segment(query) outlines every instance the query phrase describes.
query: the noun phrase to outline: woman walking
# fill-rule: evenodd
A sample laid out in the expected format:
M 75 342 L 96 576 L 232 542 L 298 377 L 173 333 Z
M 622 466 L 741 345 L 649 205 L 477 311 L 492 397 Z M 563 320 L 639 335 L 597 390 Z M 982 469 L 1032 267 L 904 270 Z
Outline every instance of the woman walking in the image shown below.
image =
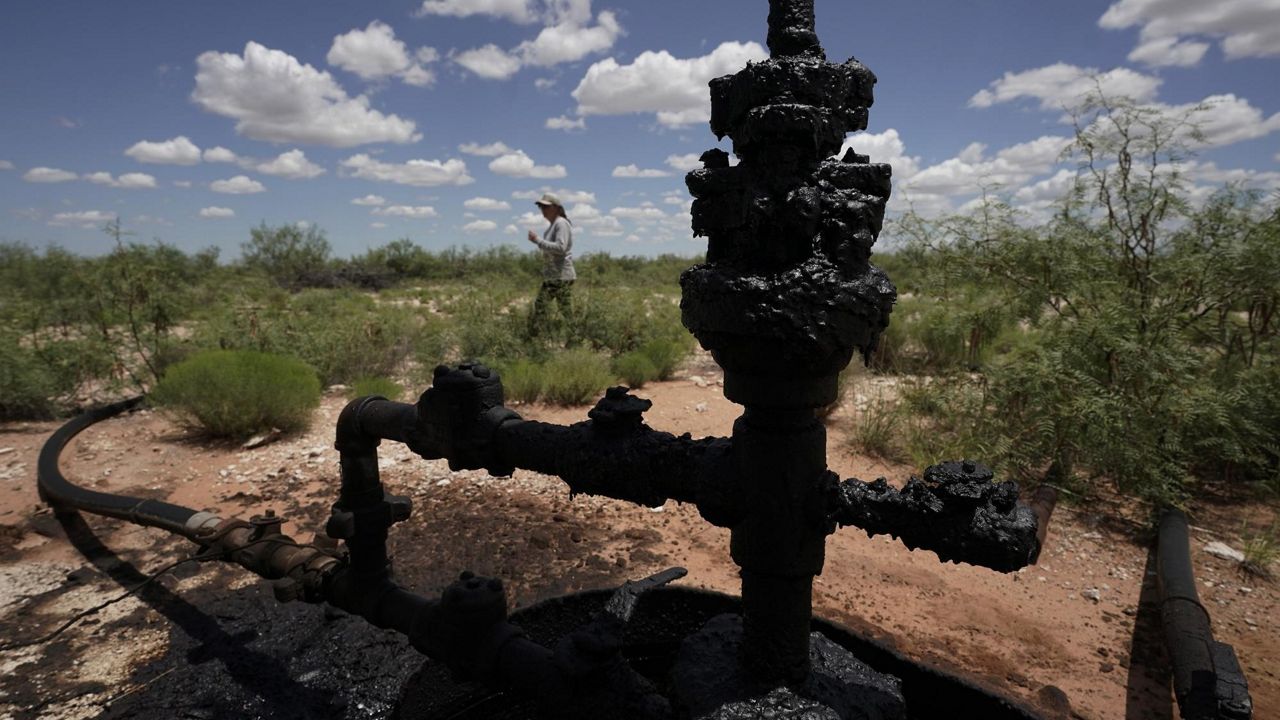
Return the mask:
M 528 234 L 529 241 L 539 247 L 543 255 L 542 283 L 533 304 L 529 320 L 529 336 L 536 336 L 546 329 L 550 304 L 554 300 L 565 318 L 569 318 L 572 302 L 571 287 L 576 278 L 572 257 L 572 225 L 558 197 L 550 193 L 545 193 L 535 203 L 549 224 L 540 239 L 532 229 Z

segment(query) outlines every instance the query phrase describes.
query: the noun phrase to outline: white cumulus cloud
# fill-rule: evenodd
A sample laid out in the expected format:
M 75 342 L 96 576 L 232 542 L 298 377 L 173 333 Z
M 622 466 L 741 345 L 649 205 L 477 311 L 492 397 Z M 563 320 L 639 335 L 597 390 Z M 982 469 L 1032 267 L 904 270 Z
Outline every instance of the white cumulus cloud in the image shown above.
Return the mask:
M 515 150 L 494 159 L 489 165 L 489 169 L 496 174 L 519 178 L 556 179 L 566 177 L 567 171 L 563 165 L 537 165 L 531 157 L 521 150 Z
M 1006 148 L 989 157 L 984 146 L 972 145 L 958 156 L 926 168 L 902 180 L 907 191 L 946 196 L 968 195 L 979 192 L 985 187 L 997 186 L 1006 189 L 1012 189 L 1052 170 L 1057 166 L 1060 155 L 1070 142 L 1070 138 L 1055 136 L 1045 136 Z
M 202 208 L 199 212 L 199 217 L 207 219 L 222 219 L 235 217 L 235 211 L 229 208 L 213 206 Z
M 515 151 L 504 143 L 499 141 L 485 145 L 481 145 L 477 143 L 465 143 L 458 146 L 458 150 L 463 153 L 483 157 L 496 157 L 510 153 Z
M 192 141 L 185 136 L 179 136 L 168 140 L 159 142 L 141 141 L 128 148 L 124 154 L 140 162 L 156 164 L 192 165 L 200 163 L 201 157 L 201 151 Z
M 1154 65 L 1193 65 L 1198 63 L 1209 47 L 1202 39 L 1219 40 L 1226 59 L 1280 56 L 1280 5 L 1274 0 L 1220 0 L 1216 2 L 1203 2 L 1199 0 L 1120 0 L 1110 5 L 1098 22 L 1102 28 L 1117 30 L 1140 26 L 1139 46 L 1128 56 L 1131 60 Z
M 468 175 L 466 163 L 458 159 L 450 159 L 446 161 L 415 159 L 402 163 L 390 163 L 377 160 L 366 154 L 361 153 L 342 161 L 341 166 L 355 177 L 370 180 L 422 187 L 429 187 L 449 185 L 459 186 L 473 183 L 474 179 Z
M 507 211 L 511 209 L 511 205 L 508 202 L 486 197 L 476 197 L 464 201 L 464 207 L 469 210 L 482 211 Z
M 351 201 L 352 204 L 360 206 L 381 206 L 386 204 L 386 199 L 380 196 L 372 194 L 370 194 L 360 198 L 356 198 Z
M 47 223 L 52 226 L 69 227 L 79 227 L 85 229 L 95 229 L 115 220 L 117 216 L 113 213 L 97 210 L 68 212 L 55 213 Z
M 663 170 L 655 169 L 641 169 L 635 163 L 623 166 L 616 166 L 612 172 L 612 177 L 617 178 L 661 178 L 670 177 L 671 173 Z
M 563 63 L 577 61 L 589 55 L 605 51 L 612 47 L 623 31 L 614 13 L 604 10 L 597 16 L 597 24 L 593 26 L 583 24 L 576 20 L 568 20 L 544 28 L 535 39 L 521 43 L 512 53 L 525 65 L 547 67 Z
M 577 113 L 582 116 L 639 113 L 655 113 L 659 124 L 675 127 L 709 121 L 710 103 L 707 85 L 711 79 L 739 71 L 750 61 L 760 61 L 768 58 L 768 52 L 758 43 L 724 42 L 706 56 L 684 59 L 677 58 L 666 51 L 644 51 L 629 64 L 621 65 L 613 57 L 594 63 L 571 94 L 578 103 Z
M 547 67 L 575 61 L 610 49 L 624 32 L 614 12 L 602 11 L 594 19 L 590 0 L 535 0 L 505 3 L 488 0 L 427 0 L 421 8 L 420 13 L 465 17 L 471 15 L 485 15 L 507 19 L 524 24 L 542 22 L 543 28 L 535 37 L 524 41 L 509 50 L 492 43 L 450 55 L 453 61 L 482 78 L 494 80 L 507 80 L 525 67 Z
M 587 191 L 564 189 L 553 189 L 549 186 L 544 186 L 537 190 L 516 191 L 511 194 L 514 199 L 532 202 L 537 200 L 543 193 L 551 193 L 557 196 L 566 206 L 579 203 L 588 204 L 593 204 L 597 202 L 595 194 Z
M 570 118 L 565 115 L 549 118 L 545 122 L 544 126 L 546 129 L 563 131 L 568 132 L 585 130 L 586 126 L 585 118 Z
M 536 22 L 539 17 L 531 0 L 424 0 L 416 14 L 460 17 L 460 18 L 480 15 L 509 20 L 513 22 L 524 24 Z
M 398 217 L 414 219 L 424 219 L 437 217 L 438 214 L 434 207 L 428 206 L 407 206 L 400 205 L 375 208 L 372 212 L 373 215 L 392 217 Z
M 226 194 L 251 194 L 263 192 L 267 189 L 261 183 L 244 175 L 239 175 L 228 179 L 215 181 L 210 184 L 210 189 L 215 192 Z
M 7 160 L 0 160 L 0 170 L 10 170 L 14 169 L 13 163 Z
M 970 107 L 986 108 L 1001 103 L 1027 98 L 1038 100 L 1043 110 L 1060 110 L 1078 105 L 1089 94 L 1099 90 L 1106 96 L 1114 97 L 1123 96 L 1142 102 L 1154 100 L 1162 79 L 1125 68 L 1117 68 L 1106 72 L 1063 63 L 1052 65 L 1016 73 L 1009 72 L 970 98 Z
M 615 217 L 623 219 L 640 220 L 652 220 L 665 218 L 668 215 L 660 209 L 650 205 L 644 205 L 637 207 L 616 207 L 610 210 L 609 214 Z
M 850 149 L 859 154 L 868 155 L 871 163 L 887 163 L 891 165 L 893 178 L 897 183 L 911 178 L 919 170 L 920 158 L 907 155 L 904 142 L 895 128 L 891 128 L 879 133 L 858 132 L 848 135 L 838 156 L 842 156 Z
M 494 44 L 488 44 L 481 47 L 459 52 L 451 56 L 454 62 L 482 78 L 493 80 L 505 80 L 515 75 L 521 69 L 521 62 L 519 58 Z
M 495 230 L 499 227 L 497 223 L 489 220 L 476 220 L 463 226 L 463 231 L 469 233 L 490 232 Z
M 665 161 L 668 166 L 679 172 L 686 173 L 704 167 L 700 159 L 702 153 L 690 153 L 688 154 L 674 155 L 669 155 Z
M 205 162 L 214 163 L 236 163 L 240 162 L 239 156 L 232 151 L 223 147 L 219 146 L 204 150 L 202 157 Z
M 328 72 L 322 72 L 284 52 L 249 41 L 241 55 L 211 51 L 197 57 L 196 85 L 191 98 L 206 111 L 236 119 L 236 131 L 253 139 L 275 142 L 309 143 L 340 147 L 382 142 L 409 143 L 420 139 L 415 122 L 372 109 L 366 95 L 350 97 Z
M 391 77 L 398 77 L 407 84 L 418 86 L 428 86 L 435 82 L 434 74 L 424 66 L 424 62 L 431 62 L 439 56 L 433 48 L 423 48 L 414 54 L 410 53 L 404 42 L 396 38 L 393 27 L 375 19 L 364 29 L 355 29 L 335 37 L 326 58 L 328 63 L 353 73 L 365 80 L 381 80 Z
M 55 183 L 71 181 L 79 178 L 76 173 L 54 168 L 44 167 L 34 167 L 27 171 L 23 176 L 23 181 L 34 183 Z
M 316 177 L 326 172 L 323 168 L 307 159 L 304 152 L 298 149 L 294 149 L 283 153 L 272 160 L 260 163 L 254 167 L 257 171 L 265 174 L 293 179 L 307 179 Z
M 133 189 L 148 189 L 157 187 L 156 179 L 152 175 L 141 173 L 127 173 L 115 178 L 109 172 L 96 172 L 84 175 L 84 179 L 92 183 L 118 188 Z

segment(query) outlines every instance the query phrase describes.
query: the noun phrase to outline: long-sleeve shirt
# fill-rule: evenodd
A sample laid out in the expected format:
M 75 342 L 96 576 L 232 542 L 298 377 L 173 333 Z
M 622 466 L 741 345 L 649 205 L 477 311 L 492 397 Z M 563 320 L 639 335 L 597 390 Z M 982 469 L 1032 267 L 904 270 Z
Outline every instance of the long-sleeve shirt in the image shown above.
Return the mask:
M 575 280 L 576 274 L 572 259 L 572 226 L 566 218 L 558 217 L 544 232 L 542 240 L 535 240 L 535 244 L 540 248 L 543 254 L 543 280 Z

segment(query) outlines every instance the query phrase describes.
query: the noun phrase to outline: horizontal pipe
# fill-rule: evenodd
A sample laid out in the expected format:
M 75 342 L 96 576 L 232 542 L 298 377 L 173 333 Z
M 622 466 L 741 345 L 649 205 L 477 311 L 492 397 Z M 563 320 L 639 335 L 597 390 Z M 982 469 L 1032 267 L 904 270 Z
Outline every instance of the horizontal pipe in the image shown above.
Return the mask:
M 657 508 L 669 499 L 697 504 L 707 519 L 718 525 L 727 525 L 732 513 L 733 498 L 729 483 L 732 473 L 730 458 L 731 441 L 719 438 L 694 440 L 687 436 L 678 437 L 643 426 L 618 434 L 601 429 L 595 420 L 564 426 L 534 421 L 512 420 L 497 426 L 492 439 L 494 452 L 501 464 L 559 477 L 569 486 L 571 492 L 604 496 Z
M 124 520 L 140 525 L 164 529 L 194 541 L 197 529 L 189 526 L 189 522 L 198 512 L 194 509 L 159 501 L 90 490 L 71 483 L 60 471 L 60 454 L 74 437 L 95 424 L 138 407 L 145 399 L 139 396 L 111 404 L 82 413 L 58 428 L 43 445 L 37 461 L 37 481 L 40 497 L 55 509 L 83 511 Z

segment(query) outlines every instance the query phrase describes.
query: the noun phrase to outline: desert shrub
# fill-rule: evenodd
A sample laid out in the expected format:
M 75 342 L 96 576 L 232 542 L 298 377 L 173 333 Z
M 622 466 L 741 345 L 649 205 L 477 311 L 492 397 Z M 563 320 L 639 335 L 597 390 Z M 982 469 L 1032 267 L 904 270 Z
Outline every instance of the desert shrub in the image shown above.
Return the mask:
M 952 375 L 901 382 L 897 385 L 899 400 L 896 410 L 902 453 L 914 466 L 921 468 L 943 461 L 965 458 L 978 458 L 1002 470 L 997 458 L 992 456 L 981 421 L 985 414 L 982 380 L 968 375 Z
M 543 366 L 530 360 L 515 360 L 503 364 L 498 368 L 503 384 L 506 400 L 525 403 L 537 401 L 543 393 L 546 376 Z
M 863 454 L 890 460 L 898 460 L 903 456 L 899 442 L 900 416 L 897 410 L 897 403 L 882 392 L 877 392 L 856 409 L 855 416 L 848 438 L 853 448 Z
M 485 361 L 490 364 L 498 364 L 503 360 L 520 358 L 528 355 L 532 348 L 527 338 L 525 318 L 513 313 L 472 314 L 460 313 L 454 317 L 458 357 L 462 359 Z
M 27 419 L 45 419 L 53 416 L 58 408 L 54 400 L 58 392 L 57 377 L 35 352 L 21 346 L 16 336 L 6 334 L 0 337 L 0 419 L 6 420 Z
M 170 368 L 151 395 L 152 401 L 171 414 L 182 424 L 217 437 L 241 438 L 274 428 L 286 431 L 300 430 L 307 425 L 312 411 L 319 405 L 320 387 L 315 370 L 299 360 L 252 351 L 205 351 Z
M 640 350 L 653 364 L 657 372 L 657 380 L 668 380 L 674 373 L 679 364 L 692 350 L 692 337 L 687 335 L 683 338 L 656 338 L 644 344 Z
M 295 223 L 273 227 L 267 226 L 265 222 L 250 231 L 250 239 L 241 245 L 242 261 L 245 267 L 264 274 L 282 287 L 293 289 L 304 287 L 308 278 L 314 280 L 324 274 L 328 263 L 331 247 L 323 231 L 313 226 L 304 230 Z
M 548 402 L 563 405 L 580 405 L 595 401 L 614 380 L 614 376 L 605 357 L 585 349 L 580 348 L 564 351 L 555 355 L 543 366 L 544 374 L 543 398 Z
M 639 351 L 632 351 L 619 356 L 613 361 L 613 368 L 616 375 L 631 388 L 639 388 L 658 377 L 658 369 L 649 356 Z
M 393 380 L 382 377 L 371 377 L 358 379 L 350 387 L 347 394 L 352 398 L 372 396 L 380 396 L 392 400 L 399 400 L 404 392 L 404 388 Z
M 282 301 L 277 298 L 267 304 L 248 304 L 214 313 L 197 329 L 196 342 L 200 347 L 226 349 L 250 349 L 298 358 L 312 366 L 324 384 L 349 383 L 364 377 L 386 377 L 395 375 L 412 352 L 415 322 L 410 311 L 395 307 L 379 307 L 369 298 L 354 292 L 310 289 Z

